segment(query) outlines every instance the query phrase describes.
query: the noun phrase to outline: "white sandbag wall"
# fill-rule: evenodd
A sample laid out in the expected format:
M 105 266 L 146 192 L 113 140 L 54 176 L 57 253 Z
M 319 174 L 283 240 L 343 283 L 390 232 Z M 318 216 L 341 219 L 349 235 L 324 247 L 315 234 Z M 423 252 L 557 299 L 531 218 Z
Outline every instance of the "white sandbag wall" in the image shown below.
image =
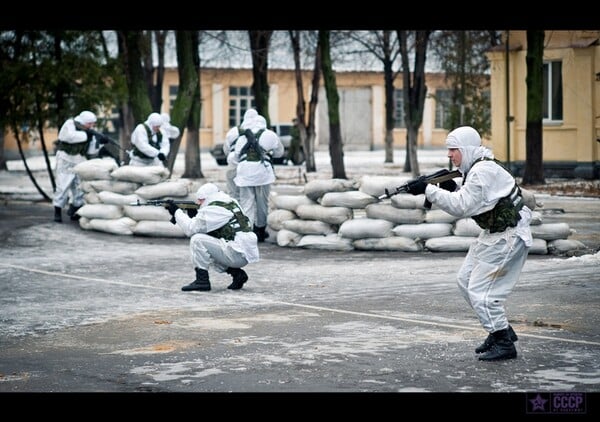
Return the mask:
M 421 251 L 444 252 L 466 252 L 482 230 L 472 218 L 457 218 L 434 206 L 431 210 L 424 207 L 425 195 L 398 194 L 382 201 L 377 198 L 387 190 L 391 193 L 395 192 L 395 188 L 407 182 L 407 178 L 383 176 L 365 176 L 358 182 L 339 179 L 315 180 L 307 183 L 301 195 L 271 194 L 270 211 L 267 221 L 270 237 L 266 240 L 283 247 L 296 247 L 333 250 L 372 250 L 417 252 Z M 566 239 L 573 233 L 566 223 L 545 224 L 539 211 L 534 210 L 531 225 L 534 241 L 529 254 L 562 254 L 574 249 L 585 249 L 581 242 Z
M 76 212 L 80 215 L 79 225 L 82 229 L 100 231 L 120 235 L 134 235 L 156 237 L 186 237 L 179 227 L 170 223 L 170 214 L 163 206 L 141 205 L 132 205 L 150 200 L 174 199 L 178 200 L 195 201 L 194 194 L 200 184 L 184 180 L 168 180 L 169 173 L 167 169 L 161 166 L 119 166 L 110 158 L 103 159 L 92 159 L 78 164 L 74 169 L 81 179 L 81 186 L 85 193 L 85 205 Z

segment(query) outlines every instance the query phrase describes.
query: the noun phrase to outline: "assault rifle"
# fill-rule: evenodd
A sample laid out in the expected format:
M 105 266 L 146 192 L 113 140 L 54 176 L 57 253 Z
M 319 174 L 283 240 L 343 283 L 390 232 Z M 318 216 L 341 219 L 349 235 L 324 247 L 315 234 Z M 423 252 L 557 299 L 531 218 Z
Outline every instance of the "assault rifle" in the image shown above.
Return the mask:
M 84 131 L 89 134 L 94 136 L 99 143 L 104 144 L 109 143 L 117 147 L 121 150 L 127 153 L 127 151 L 121 146 L 119 142 L 102 133 L 90 128 L 86 128 L 79 123 L 75 121 L 75 126 L 79 129 Z M 103 146 L 99 149 L 98 156 L 101 158 L 105 156 L 108 156 L 114 159 L 120 167 L 123 163 L 119 159 L 119 157 L 115 156 L 109 149 Z
M 446 169 L 443 169 L 429 175 L 421 176 L 424 182 L 428 184 L 435 184 L 443 182 L 461 176 L 461 174 L 458 170 L 450 171 Z M 417 179 L 414 179 L 400 186 L 396 187 L 393 192 L 389 192 L 387 188 L 385 190 L 385 194 L 378 197 L 380 200 L 384 199 L 389 198 L 394 195 L 402 193 L 407 193 L 409 184 Z
M 166 199 L 162 200 L 148 200 L 141 203 L 139 199 L 135 202 L 128 205 L 139 206 L 147 205 L 152 206 L 162 206 L 168 209 L 168 208 L 171 203 L 175 204 L 178 208 L 185 209 L 187 212 L 188 216 L 192 218 L 196 215 L 199 205 L 195 201 L 183 200 Z M 173 224 L 177 224 L 173 215 L 170 221 Z

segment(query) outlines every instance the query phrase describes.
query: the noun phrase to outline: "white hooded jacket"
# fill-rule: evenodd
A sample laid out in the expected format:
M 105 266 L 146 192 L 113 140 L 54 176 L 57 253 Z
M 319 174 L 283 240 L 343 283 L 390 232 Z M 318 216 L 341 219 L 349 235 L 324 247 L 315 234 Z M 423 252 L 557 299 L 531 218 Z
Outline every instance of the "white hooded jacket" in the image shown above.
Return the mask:
M 449 133 L 446 142 L 448 148 L 457 148 L 461 151 L 462 159 L 459 170 L 463 175 L 463 183 L 458 191 L 450 192 L 428 183 L 425 192 L 427 199 L 451 215 L 462 218 L 475 216 L 493 209 L 500 199 L 510 194 L 515 184 L 514 177 L 495 161 L 485 160 L 478 161 L 482 158 L 494 158 L 493 153 L 487 148 L 481 145 L 481 138 L 475 129 L 465 126 L 456 129 Z M 532 246 L 532 236 L 529 226 L 531 218 L 531 210 L 524 205 L 520 212 L 521 218 L 516 226 L 517 235 L 523 239 L 527 246 Z M 491 236 L 502 235 L 503 233 L 490 234 L 486 229 L 484 232 Z
M 235 147 L 235 161 L 238 162 L 237 169 L 237 174 L 234 180 L 235 184 L 240 187 L 255 186 L 261 186 L 271 184 L 275 181 L 275 174 L 272 165 L 269 161 L 254 161 L 240 160 L 242 150 L 247 142 L 247 138 L 243 135 L 238 138 Z M 258 139 L 258 143 L 265 152 L 276 158 L 283 156 L 285 149 L 277 134 L 273 131 L 266 128 L 266 121 L 263 116 L 258 115 L 251 123 L 249 129 L 255 134 L 262 130 L 264 130 Z
M 197 215 L 191 218 L 183 210 L 179 209 L 174 214 L 177 223 L 185 234 L 190 237 L 198 233 L 206 234 L 218 229 L 227 224 L 234 214 L 231 211 L 221 206 L 215 205 L 210 205 L 211 202 L 218 201 L 227 203 L 233 201 L 241 208 L 238 202 L 224 192 L 220 191 L 216 191 L 208 194 L 203 203 L 198 209 Z M 249 263 L 259 262 L 259 252 L 256 234 L 253 231 L 247 232 L 238 231 L 233 240 L 229 241 L 222 239 L 223 244 L 243 254 Z

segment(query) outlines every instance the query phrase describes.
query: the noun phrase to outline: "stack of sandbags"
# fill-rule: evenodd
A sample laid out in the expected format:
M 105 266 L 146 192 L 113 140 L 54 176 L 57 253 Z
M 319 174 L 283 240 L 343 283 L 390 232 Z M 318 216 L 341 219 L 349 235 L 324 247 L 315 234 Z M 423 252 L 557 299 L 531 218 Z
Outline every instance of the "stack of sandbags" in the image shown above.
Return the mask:
M 87 230 L 93 230 L 122 235 L 133 235 L 167 237 L 185 237 L 180 227 L 169 222 L 171 217 L 165 206 L 144 205 L 145 201 L 168 199 L 194 201 L 194 195 L 190 193 L 197 190 L 196 184 L 186 180 L 168 180 L 169 171 L 162 166 L 124 166 L 118 167 L 112 158 L 92 159 L 78 164 L 74 169 L 81 179 L 81 186 L 84 191 L 86 204 L 78 210 L 80 227 Z
M 363 176 L 359 182 L 340 179 L 316 180 L 306 183 L 302 195 L 272 195 L 270 202 L 271 209 L 267 222 L 271 240 L 281 246 L 341 250 L 380 250 L 413 252 L 426 251 L 443 252 L 466 251 L 482 231 L 472 218 L 457 218 L 434 206 L 428 210 L 424 205 L 425 195 L 398 194 L 382 200 L 377 199 L 387 191 L 394 194 L 396 187 L 408 182 L 408 178 L 384 176 Z M 572 233 L 567 223 L 543 224 L 540 212 L 534 210 L 531 225 L 534 241 L 529 253 L 534 254 L 563 253 L 573 249 L 580 249 L 585 247 L 579 241 L 566 240 Z M 535 209 L 538 205 L 530 192 L 524 192 L 528 197 L 527 203 Z

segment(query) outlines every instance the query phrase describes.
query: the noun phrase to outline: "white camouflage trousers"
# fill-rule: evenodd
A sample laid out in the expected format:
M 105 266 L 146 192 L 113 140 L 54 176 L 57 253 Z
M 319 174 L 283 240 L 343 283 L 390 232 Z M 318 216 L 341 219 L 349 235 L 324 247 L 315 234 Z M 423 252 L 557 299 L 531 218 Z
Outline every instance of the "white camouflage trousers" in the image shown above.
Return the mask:
M 457 276 L 458 286 L 462 295 L 475 312 L 484 329 L 489 333 L 508 328 L 508 322 L 505 312 L 504 304 L 519 278 L 528 255 L 529 249 L 521 238 L 517 236 L 514 229 L 507 229 L 501 236 L 493 235 L 481 235 L 470 248 Z
M 218 238 L 202 233 L 194 234 L 190 239 L 190 247 L 191 257 L 194 267 L 206 270 L 212 265 L 217 272 L 225 272 L 229 267 L 238 268 L 242 268 L 248 263 L 243 254 L 233 249 L 230 243 L 222 239 Z

